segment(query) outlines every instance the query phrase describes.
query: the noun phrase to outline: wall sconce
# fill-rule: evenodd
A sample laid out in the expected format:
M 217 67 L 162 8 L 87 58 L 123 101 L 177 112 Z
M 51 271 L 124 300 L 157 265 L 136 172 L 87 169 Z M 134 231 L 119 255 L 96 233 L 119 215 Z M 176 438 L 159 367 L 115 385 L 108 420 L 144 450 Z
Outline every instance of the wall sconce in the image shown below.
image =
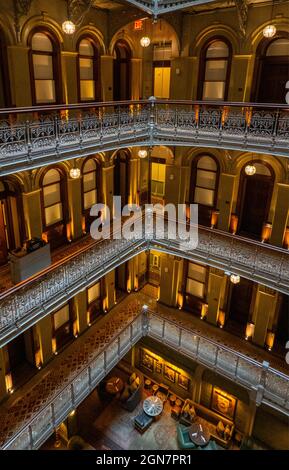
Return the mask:
M 221 329 L 224 327 L 225 323 L 226 316 L 224 311 L 220 310 L 218 314 L 218 324 Z
M 176 68 L 175 73 L 176 71 L 176 75 L 180 75 L 181 73 L 181 72 L 180 68 Z
M 12 394 L 14 390 L 13 389 L 13 383 L 12 376 L 11 372 L 10 372 L 6 374 L 5 377 L 6 391 L 11 394 Z
M 212 229 L 216 226 L 218 221 L 219 211 L 215 210 L 217 211 L 212 211 L 211 216 L 211 227 Z
M 52 350 L 55 355 L 56 355 L 58 354 L 57 349 L 57 344 L 55 336 L 53 339 L 52 337 Z
M 255 326 L 253 322 L 248 322 L 246 326 L 245 336 L 245 340 L 248 340 L 252 338 L 254 333 Z
M 206 318 L 208 309 L 208 304 L 202 304 L 201 313 L 201 320 L 204 320 Z
M 71 235 L 71 222 L 68 222 L 66 226 L 66 234 L 67 240 L 70 244 L 72 240 Z
M 270 238 L 272 230 L 272 224 L 270 223 L 265 223 L 262 228 L 261 241 L 262 243 L 267 242 Z
M 75 338 L 77 338 L 79 333 L 78 323 L 77 320 L 74 320 L 73 325 L 73 334 Z
M 265 343 L 268 350 L 269 351 L 271 351 L 273 347 L 275 338 L 275 333 L 274 333 L 270 330 L 268 330 L 267 333 Z
M 41 351 L 39 348 L 35 353 L 35 363 L 38 370 L 40 370 L 42 367 L 42 362 Z
M 230 229 L 231 233 L 235 235 L 237 231 L 238 223 L 238 216 L 236 214 L 232 214 L 231 216 L 230 225 Z
M 289 227 L 287 227 L 285 231 L 283 245 L 285 248 L 289 249 Z
M 178 293 L 177 300 L 177 302 L 179 310 L 181 310 L 183 306 L 183 295 L 180 293 Z

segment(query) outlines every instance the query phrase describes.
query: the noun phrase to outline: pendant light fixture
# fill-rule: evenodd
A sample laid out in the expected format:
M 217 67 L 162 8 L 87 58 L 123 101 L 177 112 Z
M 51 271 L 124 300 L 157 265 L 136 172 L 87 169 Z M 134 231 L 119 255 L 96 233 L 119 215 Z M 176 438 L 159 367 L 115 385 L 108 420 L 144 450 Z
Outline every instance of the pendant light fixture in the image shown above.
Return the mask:
M 249 164 L 245 166 L 245 171 L 246 175 L 251 176 L 253 176 L 256 172 L 256 167 L 253 163 L 253 154 L 252 156 L 252 162 Z
M 145 28 L 144 32 L 144 36 L 141 37 L 140 42 L 140 43 L 143 48 L 147 48 L 150 45 L 151 41 L 149 37 L 148 35 L 147 37 L 146 30 L 146 21 L 144 21 Z
M 139 159 L 140 158 L 146 158 L 148 153 L 147 152 L 145 149 L 140 149 L 138 152 Z
M 74 23 L 70 20 L 67 20 L 62 23 L 62 29 L 65 34 L 70 35 L 74 34 L 76 27 Z
M 266 38 L 271 38 L 275 36 L 277 31 L 277 30 L 276 26 L 272 23 L 273 18 L 274 0 L 272 0 L 271 18 L 271 23 L 268 25 L 264 27 L 263 32 L 263 36 Z
M 230 277 L 230 281 L 234 284 L 236 284 L 240 283 L 240 276 L 235 274 L 231 274 Z

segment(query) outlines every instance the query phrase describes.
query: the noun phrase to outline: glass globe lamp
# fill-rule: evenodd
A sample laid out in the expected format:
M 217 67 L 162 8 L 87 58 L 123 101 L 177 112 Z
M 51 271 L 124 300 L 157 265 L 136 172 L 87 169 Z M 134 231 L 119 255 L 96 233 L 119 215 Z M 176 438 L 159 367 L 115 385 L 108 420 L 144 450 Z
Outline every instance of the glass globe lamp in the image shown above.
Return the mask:
M 138 151 L 138 156 L 141 158 L 146 158 L 147 156 L 147 151 L 144 149 L 142 149 Z
M 271 24 L 272 25 L 267 25 L 263 30 L 263 36 L 266 38 L 271 38 L 275 36 L 276 32 L 277 31 L 275 26 Z
M 256 172 L 256 167 L 252 164 L 250 164 L 246 166 L 245 169 L 245 173 L 249 176 L 251 176 L 255 174 Z
M 150 42 L 150 38 L 146 36 L 145 36 L 141 38 L 140 41 L 141 46 L 145 48 L 149 46 L 151 41 Z
M 70 171 L 70 177 L 73 179 L 78 179 L 80 176 L 80 169 L 78 168 L 72 168 Z
M 74 34 L 76 28 L 74 23 L 70 20 L 67 20 L 62 23 L 62 29 L 64 33 L 70 35 Z

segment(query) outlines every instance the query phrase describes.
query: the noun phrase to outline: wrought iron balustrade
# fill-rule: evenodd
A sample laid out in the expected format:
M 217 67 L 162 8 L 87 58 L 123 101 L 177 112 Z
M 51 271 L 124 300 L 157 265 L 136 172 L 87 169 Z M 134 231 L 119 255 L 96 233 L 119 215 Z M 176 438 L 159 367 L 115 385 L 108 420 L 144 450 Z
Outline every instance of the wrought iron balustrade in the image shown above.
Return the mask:
M 84 105 L 65 105 L 4 109 L 0 110 L 0 175 L 46 165 L 54 162 L 92 154 L 101 151 L 117 149 L 121 147 L 144 145 L 204 146 L 228 149 L 243 150 L 289 157 L 289 106 L 279 105 L 244 103 L 159 100 L 144 100 L 139 101 L 96 103 Z
M 17 413 L 17 425 L 10 417 L 13 413 L 13 403 L 9 414 L 9 408 L 4 411 L 6 431 L 1 430 L 2 449 L 36 449 L 40 447 L 56 428 L 89 394 L 141 337 L 149 336 L 172 348 L 187 357 L 203 365 L 254 392 L 258 404 L 263 403 L 276 408 L 285 413 L 289 414 L 289 376 L 272 367 L 267 363 L 252 359 L 241 352 L 228 347 L 220 342 L 215 341 L 206 337 L 192 327 L 185 327 L 170 319 L 165 312 L 158 312 L 158 306 L 148 308 L 143 305 L 147 298 L 142 294 L 132 294 L 131 298 L 126 299 L 125 306 L 135 318 L 119 330 L 103 349 L 94 353 L 88 362 L 86 360 L 76 375 L 71 371 L 65 377 L 65 381 L 57 385 L 57 394 L 53 386 L 49 387 L 49 374 L 47 375 L 46 384 L 50 391 L 49 396 L 39 405 L 40 409 L 32 413 L 26 410 L 27 415 L 24 419 L 21 413 Z M 110 313 L 116 320 L 121 303 Z M 10 419 L 14 425 L 13 430 L 9 429 Z M 67 350 L 73 360 L 73 351 L 69 352 L 69 346 Z M 25 394 L 22 400 L 26 401 Z M 241 341 L 239 346 L 242 351 Z
M 128 4 L 129 3 L 147 12 L 155 17 L 162 14 L 190 7 L 191 6 L 208 3 L 216 0 L 128 0 Z
M 41 318 L 54 311 L 71 298 L 80 290 L 87 288 L 110 271 L 145 250 L 153 249 L 221 269 L 223 271 L 229 271 L 287 294 L 289 290 L 289 251 L 220 231 L 198 226 L 198 245 L 195 250 L 185 251 L 181 248 L 181 239 L 171 240 L 158 238 L 146 239 L 143 231 L 143 238 L 128 240 L 102 240 L 81 249 L 52 266 L 1 294 L 0 299 L 0 345 L 4 344 L 37 322 Z

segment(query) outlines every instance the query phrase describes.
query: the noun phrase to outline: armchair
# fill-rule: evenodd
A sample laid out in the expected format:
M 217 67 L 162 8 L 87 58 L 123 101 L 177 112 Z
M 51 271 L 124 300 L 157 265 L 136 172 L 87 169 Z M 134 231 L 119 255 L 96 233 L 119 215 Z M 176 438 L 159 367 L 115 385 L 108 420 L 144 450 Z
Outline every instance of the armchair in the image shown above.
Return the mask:
M 178 443 L 181 449 L 196 449 L 197 447 L 191 440 L 189 436 L 189 429 L 187 426 L 180 424 L 178 424 L 177 427 L 177 437 Z

